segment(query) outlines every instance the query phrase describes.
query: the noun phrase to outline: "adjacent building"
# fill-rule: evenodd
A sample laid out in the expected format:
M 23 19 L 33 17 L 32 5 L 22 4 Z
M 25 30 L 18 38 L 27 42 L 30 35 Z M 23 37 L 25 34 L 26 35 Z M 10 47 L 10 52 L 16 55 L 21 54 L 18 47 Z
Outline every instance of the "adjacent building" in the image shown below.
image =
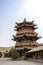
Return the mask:
M 5 54 L 9 52 L 11 49 L 11 47 L 0 47 L 0 52 L 2 53 L 2 57 L 5 57 Z
M 43 60 L 43 46 L 39 46 L 39 47 L 34 48 L 27 52 L 26 55 L 28 58 L 37 59 Z

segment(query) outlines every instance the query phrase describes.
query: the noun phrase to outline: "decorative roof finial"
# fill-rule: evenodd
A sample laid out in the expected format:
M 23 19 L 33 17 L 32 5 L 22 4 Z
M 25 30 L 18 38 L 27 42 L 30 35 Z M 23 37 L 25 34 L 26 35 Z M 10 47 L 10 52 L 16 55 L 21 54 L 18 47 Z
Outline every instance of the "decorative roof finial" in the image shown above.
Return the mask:
M 26 18 L 24 18 L 24 22 L 26 22 Z
M 33 19 L 32 24 L 34 21 Z

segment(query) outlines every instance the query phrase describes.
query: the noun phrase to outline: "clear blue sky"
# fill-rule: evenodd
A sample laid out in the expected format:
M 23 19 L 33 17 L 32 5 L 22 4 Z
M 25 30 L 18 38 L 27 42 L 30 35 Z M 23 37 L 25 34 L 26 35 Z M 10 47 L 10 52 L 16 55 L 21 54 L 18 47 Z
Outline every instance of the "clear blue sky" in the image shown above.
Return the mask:
M 11 46 L 15 45 L 15 42 L 11 40 L 13 33 L 15 36 L 16 32 L 14 31 L 14 27 L 16 22 L 20 22 L 23 21 L 24 17 L 25 18 L 29 21 L 30 21 L 34 20 L 38 27 L 38 30 L 35 30 L 38 32 L 41 37 L 42 35 L 42 38 L 37 42 L 41 43 L 42 42 L 43 44 L 43 0 L 0 0 L 0 46 Z

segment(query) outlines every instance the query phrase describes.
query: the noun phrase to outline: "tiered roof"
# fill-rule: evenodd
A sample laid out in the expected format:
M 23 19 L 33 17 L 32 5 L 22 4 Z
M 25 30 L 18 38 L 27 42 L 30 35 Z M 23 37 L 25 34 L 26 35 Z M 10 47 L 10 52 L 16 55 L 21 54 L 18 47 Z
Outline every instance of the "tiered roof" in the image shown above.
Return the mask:
M 16 23 L 15 29 L 16 31 L 20 29 L 21 28 L 26 27 L 30 27 L 34 30 L 35 29 L 37 29 L 37 27 L 34 27 L 38 25 L 33 23 L 35 21 L 28 22 L 24 19 L 25 20 L 21 23 Z
M 15 37 L 13 34 L 14 39 L 12 39 L 16 41 L 18 39 L 23 39 L 25 37 L 31 38 L 30 37 L 34 38 L 34 41 L 41 38 L 42 37 L 38 37 L 38 33 L 34 32 L 34 29 L 38 28 L 36 26 L 38 25 L 34 24 L 34 21 L 28 22 L 27 22 L 25 18 L 24 21 L 20 23 L 16 23 L 15 29 L 16 28 L 15 30 L 17 30 L 17 33 Z M 28 29 L 25 28 L 28 27 Z M 23 29 L 22 30 L 22 28 L 23 28 Z M 29 31 L 29 29 L 30 29 L 30 30 Z

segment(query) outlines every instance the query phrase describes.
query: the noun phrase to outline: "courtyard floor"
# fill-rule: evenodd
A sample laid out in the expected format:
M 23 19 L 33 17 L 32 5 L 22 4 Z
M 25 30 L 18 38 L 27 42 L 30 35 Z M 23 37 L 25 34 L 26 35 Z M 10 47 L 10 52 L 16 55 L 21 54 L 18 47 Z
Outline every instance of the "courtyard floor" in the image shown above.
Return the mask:
M 26 60 L 15 60 L 17 61 L 12 60 L 9 58 L 0 58 L 0 65 L 43 65 L 43 62 L 38 62 L 40 61 L 36 62 L 38 61 L 32 61 L 28 60 L 24 61 Z

